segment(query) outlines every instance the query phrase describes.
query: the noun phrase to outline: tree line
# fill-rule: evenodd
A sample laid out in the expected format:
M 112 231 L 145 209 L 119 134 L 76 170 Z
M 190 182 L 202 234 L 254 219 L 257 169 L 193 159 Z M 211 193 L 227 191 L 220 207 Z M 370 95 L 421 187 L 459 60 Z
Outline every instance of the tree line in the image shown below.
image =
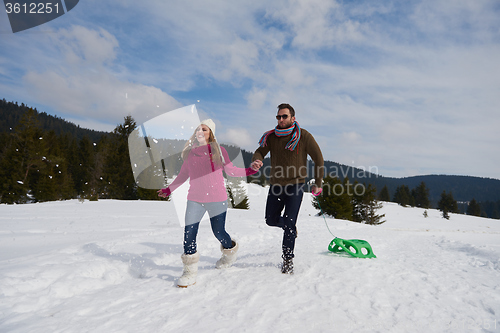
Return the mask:
M 481 203 L 472 198 L 469 202 L 458 203 L 454 198 L 452 191 L 443 191 L 437 204 L 437 208 L 441 211 L 444 218 L 449 219 L 450 217 L 449 213 L 460 213 L 475 216 L 489 217 L 498 219 L 500 217 L 498 213 L 500 210 L 500 201 L 496 203 L 493 202 Z M 404 207 L 409 206 L 414 207 L 418 207 L 427 209 L 432 208 L 429 198 L 429 189 L 423 180 L 418 186 L 410 190 L 407 185 L 402 185 L 397 187 L 391 200 L 391 198 L 387 186 L 383 187 L 378 196 L 379 201 L 394 202 Z M 486 209 L 482 207 L 487 207 Z
M 86 135 L 91 141 L 96 142 L 104 135 L 109 133 L 81 128 L 77 125 L 74 124 L 59 117 L 50 115 L 44 112 L 39 112 L 35 107 L 34 110 L 38 123 L 42 130 L 47 131 L 53 130 L 56 135 L 67 134 L 80 140 Z M 12 102 L 8 102 L 4 99 L 0 99 L 0 119 L 3 119 L 0 123 L 0 133 L 8 133 L 13 131 L 25 113 L 31 109 L 23 103 L 20 104 Z
M 117 126 L 112 133 L 101 135 L 98 141 L 93 141 L 86 135 L 79 139 L 68 133 L 56 134 L 55 130 L 44 130 L 37 116 L 37 112 L 30 107 L 22 116 L 16 126 L 0 134 L 1 149 L 0 154 L 0 202 L 10 204 L 32 202 L 39 202 L 83 198 L 91 200 L 104 199 L 121 199 L 125 200 L 148 199 L 160 200 L 154 190 L 148 190 L 137 187 L 131 169 L 128 147 L 128 136 L 136 127 L 135 121 L 129 116 L 124 118 L 124 123 Z

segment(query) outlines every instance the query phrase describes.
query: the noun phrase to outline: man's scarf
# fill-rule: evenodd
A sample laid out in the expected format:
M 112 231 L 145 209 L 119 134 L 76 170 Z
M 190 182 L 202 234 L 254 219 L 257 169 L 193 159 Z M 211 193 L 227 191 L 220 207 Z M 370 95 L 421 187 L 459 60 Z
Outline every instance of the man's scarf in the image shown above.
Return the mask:
M 266 147 L 268 138 L 273 132 L 276 136 L 280 137 L 289 135 L 293 133 L 291 140 L 286 144 L 285 149 L 293 151 L 298 144 L 300 139 L 301 134 L 301 130 L 299 124 L 295 121 L 291 127 L 285 129 L 281 129 L 276 126 L 276 128 L 272 130 L 265 132 L 259 141 L 259 145 L 262 147 Z

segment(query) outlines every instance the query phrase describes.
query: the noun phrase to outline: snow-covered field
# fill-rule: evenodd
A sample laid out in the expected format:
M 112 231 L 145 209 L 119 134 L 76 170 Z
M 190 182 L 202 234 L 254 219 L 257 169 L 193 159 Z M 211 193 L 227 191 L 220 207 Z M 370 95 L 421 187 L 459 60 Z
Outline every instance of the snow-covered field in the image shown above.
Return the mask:
M 217 270 L 213 267 L 220 256 L 219 245 L 206 221 L 201 224 L 197 245 L 201 255 L 197 285 L 185 289 L 175 288 L 175 280 L 181 273 L 182 231 L 172 202 L 120 201 L 79 202 L 73 201 L 9 206 L 0 204 L 0 332 L 500 332 L 500 221 L 453 214 L 449 221 L 441 218 L 438 211 L 428 210 L 429 218 L 424 218 L 422 209 L 400 207 L 386 202 L 381 212 L 386 214 L 387 222 L 377 227 L 326 218 L 330 228 L 339 238 L 366 239 L 372 246 L 377 259 L 358 259 L 329 253 L 327 249 L 332 238 L 322 217 L 317 217 L 309 193 L 304 197 L 298 228 L 299 234 L 296 245 L 295 274 L 291 276 L 280 274 L 281 233 L 278 229 L 267 227 L 263 220 L 266 191 L 251 187 L 250 196 L 251 210 L 229 210 L 226 230 L 240 242 L 239 257 L 234 266 L 226 270 Z

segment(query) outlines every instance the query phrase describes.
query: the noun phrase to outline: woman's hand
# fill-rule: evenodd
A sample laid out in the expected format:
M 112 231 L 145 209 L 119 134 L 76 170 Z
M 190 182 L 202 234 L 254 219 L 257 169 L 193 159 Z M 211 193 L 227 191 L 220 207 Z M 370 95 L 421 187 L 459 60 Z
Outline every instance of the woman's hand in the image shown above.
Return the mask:
M 167 198 L 168 196 L 168 194 L 163 192 L 163 190 L 161 189 L 157 191 L 159 197 Z
M 263 162 L 259 160 L 255 160 L 255 161 L 251 163 L 251 167 L 254 171 L 258 171 L 263 165 Z

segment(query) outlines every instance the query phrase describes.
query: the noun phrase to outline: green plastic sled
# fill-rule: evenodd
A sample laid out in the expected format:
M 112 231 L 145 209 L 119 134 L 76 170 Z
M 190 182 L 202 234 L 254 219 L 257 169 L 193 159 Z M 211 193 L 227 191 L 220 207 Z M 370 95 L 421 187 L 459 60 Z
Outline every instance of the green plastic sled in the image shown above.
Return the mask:
M 338 238 L 334 238 L 329 245 L 328 250 L 334 253 L 338 253 L 345 252 L 355 257 L 360 258 L 376 258 L 370 245 L 367 241 L 356 239 L 347 240 Z

